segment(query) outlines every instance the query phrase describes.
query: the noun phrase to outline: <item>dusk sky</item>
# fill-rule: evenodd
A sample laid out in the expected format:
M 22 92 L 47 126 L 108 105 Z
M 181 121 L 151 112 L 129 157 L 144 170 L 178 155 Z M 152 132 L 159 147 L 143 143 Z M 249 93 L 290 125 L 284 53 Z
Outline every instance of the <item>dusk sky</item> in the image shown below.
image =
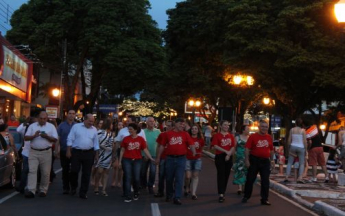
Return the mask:
M 180 2 L 184 0 L 150 0 L 152 9 L 151 8 L 150 13 L 154 20 L 158 23 L 158 27 L 161 29 L 165 29 L 166 27 L 168 16 L 167 18 L 166 11 L 167 9 L 174 8 L 176 4 L 176 2 Z M 16 10 L 23 4 L 29 1 L 27 0 L 0 0 L 0 7 L 5 9 L 8 4 L 10 6 L 9 10 L 11 13 L 15 10 Z M 9 28 L 5 22 L 4 26 L 2 26 L 1 31 L 4 31 L 3 28 Z M 4 17 L 1 18 L 4 19 Z

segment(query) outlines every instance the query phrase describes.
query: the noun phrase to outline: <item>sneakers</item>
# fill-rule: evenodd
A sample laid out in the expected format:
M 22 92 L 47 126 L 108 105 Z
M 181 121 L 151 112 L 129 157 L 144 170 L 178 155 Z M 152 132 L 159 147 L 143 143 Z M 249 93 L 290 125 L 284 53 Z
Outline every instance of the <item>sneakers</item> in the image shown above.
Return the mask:
M 312 178 L 308 181 L 311 183 L 316 183 L 317 182 L 317 178 Z
M 128 197 L 126 198 L 125 198 L 124 202 L 128 203 L 132 201 L 133 200 L 129 197 Z
M 243 203 L 247 203 L 248 199 L 249 198 L 243 197 L 241 202 Z
M 218 200 L 220 202 L 218 203 L 223 203 L 225 200 L 223 196 L 220 196 Z
M 197 196 L 196 195 L 192 195 L 192 200 L 197 200 Z
M 324 183 L 329 183 L 329 179 L 330 178 L 326 177 Z
M 139 195 L 137 194 L 136 193 L 133 197 L 133 200 L 138 200 L 139 199 Z
M 26 191 L 25 194 L 25 198 L 34 198 L 35 196 L 35 194 L 30 191 Z
M 158 193 L 153 196 L 155 197 L 164 197 L 164 193 Z

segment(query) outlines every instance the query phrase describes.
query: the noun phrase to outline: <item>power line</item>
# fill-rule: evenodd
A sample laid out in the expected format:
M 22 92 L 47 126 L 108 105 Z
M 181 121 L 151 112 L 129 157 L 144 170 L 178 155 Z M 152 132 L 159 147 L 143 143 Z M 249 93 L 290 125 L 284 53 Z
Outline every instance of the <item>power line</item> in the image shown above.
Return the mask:
M 0 4 L 3 5 L 1 2 L 2 2 L 7 5 L 5 7 L 12 10 L 11 14 L 12 13 L 15 11 L 8 3 L 3 0 L 1 0 Z

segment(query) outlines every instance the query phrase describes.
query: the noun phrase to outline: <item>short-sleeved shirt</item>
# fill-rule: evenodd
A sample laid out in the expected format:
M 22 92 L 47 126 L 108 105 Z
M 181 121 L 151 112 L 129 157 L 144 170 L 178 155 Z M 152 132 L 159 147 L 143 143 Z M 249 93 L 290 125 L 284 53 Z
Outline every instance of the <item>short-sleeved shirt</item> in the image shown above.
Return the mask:
M 115 139 L 116 142 L 122 142 L 124 138 L 125 137 L 130 135 L 128 129 L 128 127 L 124 127 L 126 128 L 122 128 L 119 132 Z M 143 137 L 143 138 L 146 142 L 146 137 L 144 132 L 143 130 L 139 130 L 141 131 L 136 135 Z
M 147 148 L 146 141 L 140 136 L 136 136 L 138 137 L 134 138 L 130 136 L 126 136 L 123 140 L 121 144 L 121 147 L 125 149 L 124 150 L 123 158 L 134 159 L 141 159 L 142 157 L 140 152 L 146 148 Z
M 213 135 L 211 146 L 213 147 L 214 146 L 220 146 L 218 147 L 225 149 L 223 150 L 230 151 L 235 145 L 235 140 L 233 135 L 229 133 L 228 133 L 224 135 L 222 133 L 218 133 Z M 220 154 L 224 153 L 224 152 L 217 150 L 216 150 L 215 154 Z
M 161 133 L 159 129 L 153 128 L 153 130 L 149 130 L 148 128 L 143 130 L 145 134 L 147 145 L 148 150 L 149 150 L 151 156 L 154 157 L 156 156 L 157 143 L 156 141 L 160 133 Z
M 156 140 L 159 145 L 161 145 L 164 138 L 163 138 L 166 134 L 166 132 L 162 132 L 162 134 L 161 132 L 157 138 L 157 140 Z M 161 160 L 166 158 L 166 153 L 165 152 L 166 148 L 164 148 L 164 150 L 161 155 L 160 158 Z
M 160 145 L 162 145 L 166 148 L 165 152 L 167 156 L 172 155 L 177 156 L 182 155 L 186 155 L 188 146 L 189 146 L 193 145 L 193 141 L 192 141 L 190 136 L 187 132 L 183 131 L 169 131 L 165 133 L 165 136 L 163 136 Z
M 247 141 L 245 147 L 246 148 L 250 150 L 250 154 L 257 157 L 262 158 L 270 158 L 270 152 L 273 151 L 273 143 L 272 138 L 270 135 L 266 134 L 263 135 L 256 133 L 251 135 L 250 136 Z
M 72 128 L 67 138 L 67 146 L 69 146 L 75 149 L 84 150 L 89 150 L 93 148 L 95 151 L 99 150 L 99 146 L 98 135 L 96 128 L 93 126 L 87 128 L 84 123 L 76 123 Z
M 42 126 L 37 122 L 30 125 L 25 135 L 26 136 L 33 136 L 36 132 L 37 131 L 43 132 L 49 136 L 54 138 L 58 140 L 58 136 L 57 131 L 54 125 L 48 122 L 47 122 Z M 43 149 L 47 148 L 52 147 L 53 143 L 46 139 L 41 137 L 40 135 L 32 140 L 30 144 L 31 148 L 39 149 Z
M 67 147 L 67 138 L 70 132 L 72 127 L 76 124 L 76 122 L 72 122 L 72 124 L 70 124 L 66 121 L 59 125 L 57 130 L 59 137 L 60 146 L 60 150 L 65 151 L 66 151 Z
M 201 158 L 202 151 L 205 144 L 204 140 L 202 138 L 194 137 L 196 138 L 192 137 L 191 138 L 191 139 L 193 142 L 195 148 L 196 154 L 197 155 L 193 156 L 193 152 L 191 151 L 190 147 L 188 147 L 187 156 L 186 156 L 188 160 L 195 160 Z

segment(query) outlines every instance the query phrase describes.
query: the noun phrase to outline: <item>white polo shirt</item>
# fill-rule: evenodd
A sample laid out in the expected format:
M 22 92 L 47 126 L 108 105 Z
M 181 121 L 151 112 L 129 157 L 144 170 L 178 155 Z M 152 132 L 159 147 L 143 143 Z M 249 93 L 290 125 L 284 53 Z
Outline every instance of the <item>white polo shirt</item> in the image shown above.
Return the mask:
M 58 136 L 57 131 L 54 125 L 48 122 L 44 123 L 46 124 L 42 126 L 37 122 L 30 125 L 25 136 L 32 136 L 38 131 L 42 132 L 43 131 L 49 136 L 58 139 Z M 32 140 L 31 141 L 30 146 L 35 149 L 44 149 L 50 147 L 52 147 L 53 143 L 44 138 L 43 139 L 40 135 Z
M 116 142 L 122 142 L 122 141 L 124 138 L 125 137 L 130 135 L 128 129 L 128 127 L 124 127 L 126 128 L 122 128 L 119 132 L 116 138 L 115 139 Z M 140 134 L 139 132 L 138 136 L 141 136 L 146 142 L 146 137 L 144 132 L 141 128 Z

